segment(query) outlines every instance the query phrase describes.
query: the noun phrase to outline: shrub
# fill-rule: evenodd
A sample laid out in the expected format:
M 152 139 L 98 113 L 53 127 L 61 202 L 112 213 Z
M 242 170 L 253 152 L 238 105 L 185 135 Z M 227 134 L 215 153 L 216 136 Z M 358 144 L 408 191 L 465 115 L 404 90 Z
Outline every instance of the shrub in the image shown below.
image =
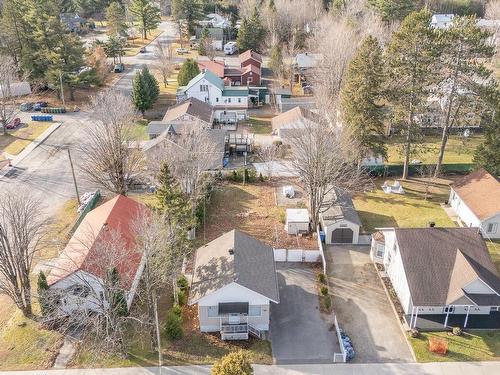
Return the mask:
M 172 308 L 168 312 L 165 325 L 165 334 L 169 339 L 174 340 L 181 338 L 183 334 L 182 327 L 182 317 L 177 314 L 177 309 Z
M 259 180 L 260 182 L 264 182 L 264 178 L 261 172 L 259 174 Z
M 416 329 L 412 329 L 408 331 L 408 335 L 412 338 L 418 338 L 420 335 L 419 331 Z
M 279 212 L 279 221 L 283 224 L 285 224 L 286 220 L 286 213 L 282 208 Z
M 182 307 L 176 304 L 168 311 L 170 312 L 180 317 L 181 317 L 182 313 Z
M 211 371 L 211 375 L 253 375 L 253 369 L 251 364 L 250 359 L 248 354 L 242 350 L 238 350 L 240 351 L 230 353 L 226 355 L 216 362 L 214 364 Z
M 461 327 L 453 327 L 452 331 L 453 335 L 457 336 L 461 336 L 463 333 L 463 331 Z
M 332 305 L 332 301 L 330 297 L 331 296 L 324 296 L 323 299 L 323 305 L 326 310 L 330 310 Z
M 318 281 L 323 284 L 326 284 L 326 275 L 323 273 L 319 273 L 317 277 L 318 277 Z
M 180 306 L 184 306 L 186 304 L 187 300 L 187 295 L 184 290 L 179 289 L 177 293 L 178 299 L 178 303 Z
M 432 337 L 428 339 L 429 349 L 430 352 L 444 355 L 447 353 L 448 347 L 448 341 L 442 338 L 434 337 Z
M 187 279 L 184 275 L 180 275 L 177 280 L 177 285 L 180 289 L 181 290 L 185 292 L 188 288 L 189 287 L 189 283 Z
M 320 289 L 321 294 L 324 296 L 328 295 L 328 287 L 324 286 L 323 285 Z

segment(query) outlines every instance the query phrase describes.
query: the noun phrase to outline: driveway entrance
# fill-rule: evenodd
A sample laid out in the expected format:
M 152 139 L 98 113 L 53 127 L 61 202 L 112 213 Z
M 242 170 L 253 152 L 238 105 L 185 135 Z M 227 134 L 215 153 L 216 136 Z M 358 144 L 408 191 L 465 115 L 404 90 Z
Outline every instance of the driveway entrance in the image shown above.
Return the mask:
M 315 274 L 311 266 L 301 263 L 276 263 L 277 268 L 280 299 L 280 304 L 271 304 L 270 329 L 270 338 L 274 360 L 278 364 L 332 363 L 334 352 L 340 352 L 339 345 L 329 317 L 322 315 L 319 310 L 318 297 L 315 285 Z
M 353 362 L 361 363 L 378 362 L 413 362 L 413 357 L 405 337 L 394 314 L 374 266 L 369 257 L 369 246 L 332 245 L 327 247 L 326 254 L 331 291 L 333 295 L 333 308 L 337 316 L 340 327 L 345 330 L 352 340 L 356 356 Z

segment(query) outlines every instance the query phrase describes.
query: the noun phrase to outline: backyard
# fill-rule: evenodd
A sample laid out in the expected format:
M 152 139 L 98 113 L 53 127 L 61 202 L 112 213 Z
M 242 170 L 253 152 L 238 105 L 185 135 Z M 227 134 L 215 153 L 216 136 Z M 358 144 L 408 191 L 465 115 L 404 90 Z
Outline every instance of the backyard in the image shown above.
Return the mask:
M 202 226 L 198 238 L 210 241 L 224 233 L 233 229 L 239 229 L 251 235 L 272 246 L 279 248 L 292 248 L 317 249 L 317 243 L 315 239 L 304 237 L 296 237 L 287 235 L 284 229 L 285 217 L 285 208 L 276 206 L 275 186 L 270 183 L 239 184 L 225 182 L 220 185 L 213 197 L 209 208 L 205 234 Z
M 413 348 L 418 362 L 434 362 L 457 361 L 496 361 L 500 360 L 500 332 L 496 331 L 472 331 L 464 333 L 460 336 L 454 336 L 447 332 L 436 332 L 420 333 L 419 338 L 409 338 L 409 341 Z M 448 341 L 448 351 L 446 355 L 442 355 L 433 353 L 428 350 L 428 339 L 432 337 L 440 338 Z
M 448 198 L 449 192 L 449 188 L 441 185 L 435 185 L 429 186 L 429 191 L 425 199 L 426 184 L 419 181 L 403 181 L 401 184 L 405 190 L 405 194 L 385 194 L 381 188 L 384 180 L 376 178 L 374 191 L 356 195 L 353 200 L 356 209 L 362 222 L 363 231 L 369 233 L 373 233 L 377 227 L 426 227 L 431 221 L 435 222 L 437 226 L 446 227 L 451 227 L 455 226 L 451 220 L 440 205 Z
M 444 163 L 448 164 L 463 163 L 472 163 L 473 154 L 475 149 L 483 140 L 482 135 L 473 135 L 467 138 L 459 135 L 451 135 L 446 146 L 444 158 Z M 411 160 L 416 159 L 421 161 L 425 164 L 435 164 L 437 160 L 440 144 L 440 137 L 436 136 L 427 136 L 422 148 L 422 152 L 411 157 Z M 402 139 L 397 136 L 393 136 L 388 141 L 388 153 L 387 164 L 403 164 L 403 157 L 401 153 L 402 145 Z

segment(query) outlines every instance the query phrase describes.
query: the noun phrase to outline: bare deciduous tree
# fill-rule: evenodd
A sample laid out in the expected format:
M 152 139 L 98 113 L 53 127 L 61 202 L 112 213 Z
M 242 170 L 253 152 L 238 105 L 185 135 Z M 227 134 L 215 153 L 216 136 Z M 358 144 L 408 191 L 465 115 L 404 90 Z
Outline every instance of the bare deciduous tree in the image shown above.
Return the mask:
M 5 192 L 0 198 L 0 293 L 8 296 L 22 312 L 24 316 L 28 317 L 32 316 L 32 303 L 30 274 L 35 256 L 40 248 L 40 240 L 43 235 L 45 225 L 40 202 L 26 192 Z
M 17 70 L 14 61 L 11 57 L 0 55 L 0 124 L 3 134 L 6 134 L 6 125 L 15 118 L 19 112 L 12 95 L 12 85 L 16 80 L 16 76 Z
M 496 20 L 500 20 L 500 0 L 491 0 L 487 2 L 485 15 L 487 19 Z
M 274 169 L 274 165 L 277 160 L 283 158 L 285 153 L 284 150 L 284 145 L 274 143 L 270 145 L 264 145 L 258 148 L 257 153 L 258 158 L 265 164 L 266 169 L 268 178 L 272 181 Z
M 352 147 L 346 137 L 342 137 L 339 130 L 326 121 L 308 122 L 299 128 L 291 129 L 289 140 L 292 152 L 291 163 L 291 170 L 299 176 L 299 183 L 307 194 L 313 227 L 318 226 L 320 213 L 336 202 L 327 203 L 327 198 L 332 195 L 335 188 L 340 188 L 350 193 L 361 191 L 369 184 L 368 176 L 363 171 L 358 169 L 353 160 L 349 160 L 349 151 Z
M 142 152 L 131 146 L 134 144 L 133 129 L 136 113 L 129 98 L 117 92 L 111 91 L 106 91 L 100 93 L 92 99 L 91 112 L 93 123 L 88 129 L 86 138 L 79 147 L 80 159 L 79 166 L 86 175 L 89 181 L 108 191 L 118 194 L 126 194 L 128 189 L 128 183 L 139 175 L 143 164 Z
M 173 54 L 172 47 L 170 43 L 162 43 L 159 39 L 155 44 L 155 50 L 154 52 L 155 60 L 153 64 L 153 68 L 162 76 L 164 87 L 167 87 L 168 83 L 168 78 L 172 73 L 174 69 L 174 65 L 172 60 Z

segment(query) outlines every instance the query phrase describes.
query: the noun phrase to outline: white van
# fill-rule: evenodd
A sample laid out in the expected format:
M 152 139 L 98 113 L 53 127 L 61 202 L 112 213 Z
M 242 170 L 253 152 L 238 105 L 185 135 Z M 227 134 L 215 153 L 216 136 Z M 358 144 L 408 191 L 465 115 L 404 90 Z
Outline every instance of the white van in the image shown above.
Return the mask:
M 238 51 L 236 50 L 238 49 L 235 41 L 233 41 L 226 43 L 224 46 L 224 53 L 227 55 L 231 55 Z

